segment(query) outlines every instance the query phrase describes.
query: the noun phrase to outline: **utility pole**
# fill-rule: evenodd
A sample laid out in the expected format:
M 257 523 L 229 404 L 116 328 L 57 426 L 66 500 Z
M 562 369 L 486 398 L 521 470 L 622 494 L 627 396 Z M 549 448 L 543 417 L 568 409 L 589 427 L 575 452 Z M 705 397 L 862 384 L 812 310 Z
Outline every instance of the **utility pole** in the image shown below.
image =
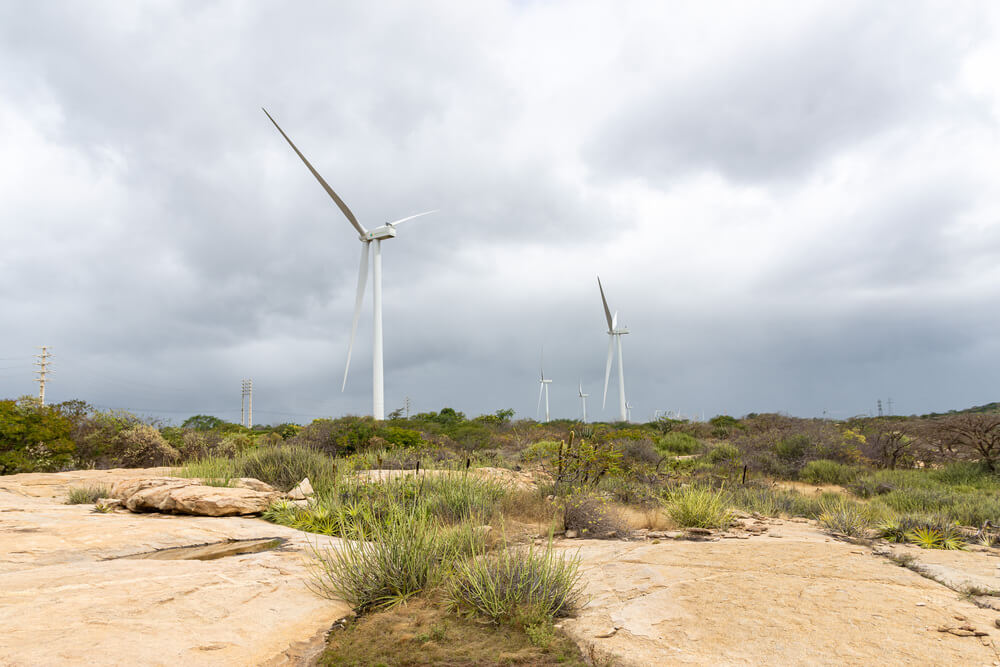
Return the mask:
M 241 397 L 241 425 L 252 428 L 252 379 L 243 378 L 241 385 L 242 394 Z
M 409 419 L 410 415 L 411 404 L 411 400 L 409 396 L 404 397 L 404 407 L 407 421 Z
M 33 363 L 40 368 L 36 373 L 39 377 L 37 379 L 39 386 L 39 399 L 41 404 L 45 405 L 45 395 L 46 375 L 52 372 L 48 370 L 48 366 L 53 355 L 48 352 L 48 347 L 44 345 L 40 347 L 42 353 L 35 355 L 39 360 Z
M 877 399 L 877 407 L 878 417 L 883 417 L 883 410 L 882 403 L 881 399 Z

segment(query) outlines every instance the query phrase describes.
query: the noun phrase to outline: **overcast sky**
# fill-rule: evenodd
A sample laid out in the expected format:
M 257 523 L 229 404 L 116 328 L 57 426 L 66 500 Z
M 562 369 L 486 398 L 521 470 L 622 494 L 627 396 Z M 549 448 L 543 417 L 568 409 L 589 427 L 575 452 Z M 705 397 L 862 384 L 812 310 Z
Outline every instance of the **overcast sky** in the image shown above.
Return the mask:
M 601 407 L 608 335 L 595 276 L 630 333 L 623 341 L 627 395 L 637 421 L 664 409 L 693 416 L 771 411 L 835 418 L 875 411 L 878 398 L 904 415 L 1000 401 L 1000 10 L 995 3 L 845 2 L 212 2 L 0 2 L 0 398 L 36 393 L 31 356 L 45 343 L 55 355 L 47 400 L 71 399 L 180 421 L 199 412 L 239 421 L 241 378 L 253 377 L 255 423 L 371 413 L 371 292 L 367 294 L 346 393 L 340 391 L 358 271 L 358 236 L 260 110 L 265 106 L 368 228 L 426 209 L 442 212 L 408 223 L 383 247 L 386 410 L 410 398 L 416 412 L 450 406 L 472 415 L 508 408 L 534 418 L 542 346 L 554 417 L 579 417 L 581 380 L 594 418 L 615 417 L 615 373 L 606 410 Z

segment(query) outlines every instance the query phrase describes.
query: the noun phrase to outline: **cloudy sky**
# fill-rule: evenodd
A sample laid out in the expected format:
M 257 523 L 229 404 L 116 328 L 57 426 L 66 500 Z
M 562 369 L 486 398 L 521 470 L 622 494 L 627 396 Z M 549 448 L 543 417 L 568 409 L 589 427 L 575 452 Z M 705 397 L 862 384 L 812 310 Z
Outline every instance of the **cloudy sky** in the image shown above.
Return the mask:
M 554 416 L 579 417 L 578 382 L 582 381 L 593 417 L 614 417 L 614 373 L 607 409 L 601 410 L 607 333 L 595 275 L 630 332 L 623 340 L 627 394 L 638 420 L 664 409 L 694 416 L 769 411 L 838 417 L 875 411 L 878 398 L 904 415 L 1000 401 L 1000 12 L 995 3 L 745 2 L 196 2 L 8 2 L 0 4 L 0 398 L 37 392 L 31 357 L 43 343 L 55 354 L 48 401 L 75 399 L 179 421 L 198 412 L 239 421 L 241 377 L 253 377 L 256 423 L 371 412 L 371 294 L 366 299 L 346 393 L 340 391 L 358 269 L 358 236 L 260 110 L 265 106 L 367 227 L 435 207 L 442 212 L 408 223 L 383 248 L 387 412 L 410 398 L 415 411 L 453 407 L 472 415 L 508 408 L 534 418 L 543 345 Z

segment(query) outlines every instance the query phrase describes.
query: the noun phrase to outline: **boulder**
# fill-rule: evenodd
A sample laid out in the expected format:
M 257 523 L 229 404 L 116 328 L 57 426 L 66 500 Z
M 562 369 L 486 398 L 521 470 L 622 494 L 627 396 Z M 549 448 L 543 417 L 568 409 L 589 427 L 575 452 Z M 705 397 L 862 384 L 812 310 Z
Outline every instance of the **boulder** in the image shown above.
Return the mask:
M 116 484 L 112 490 L 112 496 L 122 501 L 125 507 L 134 512 L 160 512 L 209 516 L 228 516 L 257 514 L 264 511 L 280 494 L 275 491 L 260 491 L 244 487 L 219 487 L 202 485 L 196 480 L 166 477 L 125 480 Z
M 307 476 L 294 488 L 287 494 L 290 499 L 295 500 L 304 500 L 308 497 L 313 495 L 314 491 Z

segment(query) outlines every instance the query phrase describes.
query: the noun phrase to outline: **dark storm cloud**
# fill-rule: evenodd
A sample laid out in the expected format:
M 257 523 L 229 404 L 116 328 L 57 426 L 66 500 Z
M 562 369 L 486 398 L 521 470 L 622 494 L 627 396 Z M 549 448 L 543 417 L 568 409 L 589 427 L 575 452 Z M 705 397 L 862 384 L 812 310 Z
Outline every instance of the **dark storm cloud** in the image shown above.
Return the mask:
M 1000 370 L 995 317 L 998 193 L 985 174 L 996 173 L 996 123 L 987 75 L 968 85 L 968 55 L 997 43 L 990 12 L 854 5 L 766 5 L 773 21 L 739 2 L 728 8 L 735 25 L 718 23 L 719 7 L 486 2 L 367 5 L 312 3 L 50 3 L 0 6 L 0 307 L 0 357 L 16 357 L 13 371 L 0 370 L 0 396 L 32 392 L 30 355 L 39 343 L 55 346 L 59 367 L 49 395 L 180 418 L 198 411 L 238 419 L 238 379 L 253 375 L 258 418 L 267 422 L 371 411 L 371 293 L 366 298 L 346 394 L 340 391 L 360 251 L 355 232 L 259 110 L 264 105 L 368 227 L 432 207 L 442 212 L 407 224 L 384 249 L 387 409 L 410 397 L 419 411 L 449 405 L 473 414 L 513 406 L 521 416 L 535 416 L 539 354 L 544 344 L 555 415 L 578 415 L 577 382 L 591 394 L 589 412 L 601 415 L 607 337 L 594 274 L 601 273 L 613 307 L 634 330 L 623 342 L 629 399 L 643 419 L 665 408 L 690 414 L 776 410 L 815 415 L 824 409 L 862 412 L 875 396 L 899 390 L 898 405 L 918 410 L 991 400 L 988 377 Z M 656 56 L 667 39 L 685 64 Z M 701 30 L 717 50 L 699 50 Z

